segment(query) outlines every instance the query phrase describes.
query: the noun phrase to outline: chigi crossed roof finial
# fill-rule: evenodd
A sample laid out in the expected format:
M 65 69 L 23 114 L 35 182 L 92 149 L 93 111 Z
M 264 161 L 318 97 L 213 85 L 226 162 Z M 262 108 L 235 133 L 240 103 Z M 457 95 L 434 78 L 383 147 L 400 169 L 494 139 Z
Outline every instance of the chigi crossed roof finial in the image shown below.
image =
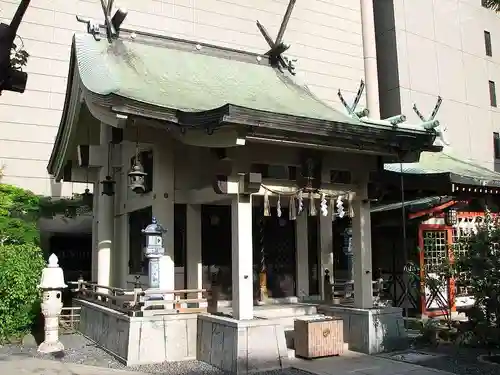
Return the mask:
M 106 35 L 109 42 L 111 42 L 114 38 L 118 37 L 120 27 L 124 21 L 127 15 L 127 11 L 123 8 L 119 8 L 111 18 L 114 0 L 100 0 L 104 17 L 104 26 L 106 30 Z M 92 34 L 97 41 L 101 40 L 100 30 L 101 24 L 92 20 L 81 17 L 77 15 L 76 18 L 79 22 L 87 24 L 87 29 L 88 33 Z
M 256 22 L 257 26 L 268 44 L 271 48 L 265 55 L 269 56 L 271 64 L 281 70 L 286 69 L 293 75 L 295 75 L 295 68 L 294 64 L 297 60 L 292 60 L 282 55 L 285 51 L 289 49 L 291 45 L 287 45 L 282 42 L 283 37 L 294 7 L 296 0 L 290 0 L 275 41 L 271 37 L 263 25 L 257 20 Z
M 436 104 L 429 118 L 427 120 L 418 109 L 415 103 L 413 109 L 422 122 L 420 124 L 410 125 L 405 123 L 407 119 L 405 115 L 402 114 L 389 117 L 381 120 L 369 118 L 369 111 L 366 107 L 358 111 L 357 109 L 365 87 L 365 82 L 361 80 L 357 93 L 352 105 L 349 105 L 343 97 L 341 90 L 338 90 L 338 97 L 345 108 L 349 116 L 367 124 L 391 125 L 396 128 L 400 125 L 408 127 L 416 127 L 426 129 L 424 130 L 435 132 L 435 133 L 444 145 L 449 145 L 444 138 L 444 132 L 447 129 L 442 129 L 438 120 L 435 119 L 442 103 L 442 99 L 439 95 Z
M 420 125 L 427 130 L 434 130 L 437 134 L 438 137 L 443 144 L 443 145 L 450 146 L 449 142 L 447 142 L 445 138 L 444 133 L 448 128 L 442 128 L 439 121 L 435 119 L 442 103 L 442 99 L 441 96 L 438 96 L 437 101 L 431 114 L 430 117 L 426 119 L 419 110 L 416 104 L 413 105 L 413 109 L 422 122 Z
M 363 80 L 361 80 L 356 96 L 351 106 L 348 105 L 342 94 L 341 90 L 338 90 L 338 95 L 341 102 L 346 109 L 347 113 L 352 117 L 363 122 L 376 124 L 391 125 L 395 127 L 400 124 L 406 121 L 406 116 L 402 115 L 403 114 L 394 116 L 381 120 L 372 119 L 368 118 L 369 114 L 369 109 L 367 108 L 357 111 L 356 110 L 361 98 L 365 88 L 365 84 Z
M 344 98 L 340 89 L 338 91 L 338 95 L 341 102 L 347 111 L 349 115 L 359 118 L 367 117 L 369 115 L 369 111 L 366 107 L 360 111 L 356 112 L 356 109 L 358 105 L 365 87 L 365 84 L 363 80 L 361 80 L 356 96 L 351 106 L 348 105 Z
M 416 104 L 413 105 L 413 109 L 414 111 L 421 120 L 422 122 L 422 126 L 426 129 L 433 129 L 439 126 L 439 121 L 434 119 L 436 116 L 439 110 L 442 103 L 442 99 L 439 95 L 435 106 L 432 112 L 430 118 L 426 119 L 419 110 Z

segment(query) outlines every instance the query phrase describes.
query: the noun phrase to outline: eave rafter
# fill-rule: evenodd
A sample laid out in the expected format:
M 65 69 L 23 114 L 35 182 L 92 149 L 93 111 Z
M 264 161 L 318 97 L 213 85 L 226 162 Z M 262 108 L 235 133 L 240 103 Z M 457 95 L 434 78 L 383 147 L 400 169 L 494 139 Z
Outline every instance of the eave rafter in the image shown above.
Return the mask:
M 382 125 L 373 124 L 369 127 L 357 127 L 346 123 L 315 119 L 303 118 L 249 109 L 229 104 L 213 110 L 200 112 L 189 112 L 165 110 L 159 111 L 140 110 L 123 102 L 120 106 L 112 106 L 113 111 L 124 115 L 156 120 L 156 127 L 161 126 L 169 128 L 182 134 L 195 130 L 204 130 L 208 135 L 212 135 L 219 129 L 229 126 L 234 126 L 240 129 L 247 137 L 271 137 L 270 139 L 277 139 L 285 138 L 289 141 L 296 137 L 301 140 L 308 139 L 317 146 L 325 145 L 326 148 L 332 148 L 332 141 L 337 149 L 348 149 L 359 152 L 375 153 L 383 155 L 393 155 L 395 150 L 400 148 L 402 144 L 415 144 L 415 146 L 428 149 L 432 148 L 427 136 L 421 132 L 394 132 L 392 128 Z M 416 138 L 421 140 L 415 143 Z

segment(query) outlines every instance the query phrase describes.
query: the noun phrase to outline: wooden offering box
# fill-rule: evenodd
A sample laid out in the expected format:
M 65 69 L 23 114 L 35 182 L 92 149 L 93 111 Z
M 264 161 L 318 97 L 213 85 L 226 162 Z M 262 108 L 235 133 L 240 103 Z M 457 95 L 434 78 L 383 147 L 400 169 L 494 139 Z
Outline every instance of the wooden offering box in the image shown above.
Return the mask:
M 294 334 L 295 356 L 309 359 L 330 356 L 334 356 L 343 354 L 344 343 L 343 340 L 343 321 L 341 318 L 325 316 L 305 317 L 294 320 Z

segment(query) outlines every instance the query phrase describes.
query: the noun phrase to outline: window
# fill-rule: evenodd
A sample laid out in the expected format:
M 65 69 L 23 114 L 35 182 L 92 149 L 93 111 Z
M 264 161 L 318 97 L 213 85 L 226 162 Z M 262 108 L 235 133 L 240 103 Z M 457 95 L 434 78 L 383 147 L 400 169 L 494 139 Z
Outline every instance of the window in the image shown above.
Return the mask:
M 490 105 L 493 107 L 497 107 L 496 91 L 495 82 L 491 81 L 489 81 L 489 87 L 490 101 Z
M 262 178 L 267 178 L 281 180 L 296 180 L 296 175 L 297 171 L 295 166 L 272 165 L 264 164 L 253 164 L 251 167 L 251 171 L 254 173 L 261 173 Z
M 144 248 L 146 245 L 146 239 L 142 232 L 142 230 L 146 228 L 147 225 L 151 224 L 152 218 L 152 207 L 151 206 L 136 211 L 130 212 L 129 215 L 129 274 L 140 274 L 147 275 L 148 271 L 148 265 L 144 253 Z
M 349 171 L 335 170 L 330 170 L 330 182 L 332 183 L 345 184 L 349 184 L 352 182 L 351 179 L 351 172 Z
M 485 49 L 486 55 L 491 57 L 492 55 L 492 51 L 491 36 L 490 32 L 486 31 L 484 31 Z
M 495 160 L 499 160 L 500 158 L 500 135 L 498 132 L 494 132 L 493 135 L 493 140 L 494 154 Z

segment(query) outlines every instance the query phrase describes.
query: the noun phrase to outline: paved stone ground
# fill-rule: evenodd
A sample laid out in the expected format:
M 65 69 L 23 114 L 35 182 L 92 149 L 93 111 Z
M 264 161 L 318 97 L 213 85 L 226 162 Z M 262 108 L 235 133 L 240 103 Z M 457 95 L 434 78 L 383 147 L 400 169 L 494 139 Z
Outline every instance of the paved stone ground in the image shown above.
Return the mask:
M 0 374 L 65 375 L 140 375 L 149 374 L 178 375 L 222 375 L 223 372 L 202 362 L 194 361 L 130 367 L 126 367 L 110 355 L 79 334 L 63 335 L 60 339 L 66 347 L 64 356 L 42 355 L 37 352 L 36 342 L 26 342 L 24 346 L 18 345 L 0 346 Z M 478 350 L 458 348 L 451 346 L 441 346 L 436 348 L 417 349 L 413 351 L 428 353 L 434 355 L 414 362 L 415 356 L 407 355 L 395 357 L 394 353 L 370 356 L 349 352 L 342 356 L 309 361 L 295 360 L 290 363 L 294 368 L 284 370 L 264 372 L 257 375 L 309 375 L 313 374 L 328 375 L 434 375 L 456 374 L 461 375 L 500 375 L 500 366 L 477 362 L 477 356 L 484 353 Z
M 296 368 L 320 375 L 454 375 L 454 374 L 431 368 L 423 367 L 415 364 L 398 361 L 389 360 L 389 359 L 376 356 L 370 356 L 351 352 L 347 352 L 342 356 L 319 359 L 312 361 L 298 361 L 293 364 Z
M 500 365 L 496 365 L 478 362 L 478 355 L 487 354 L 484 350 L 442 344 L 436 347 L 427 347 L 416 349 L 413 351 L 431 354 L 434 356 L 416 363 L 421 366 L 451 372 L 460 375 L 500 375 Z M 387 357 L 388 355 L 384 354 L 380 357 Z M 392 359 L 397 359 L 395 358 L 391 356 Z
M 70 363 L 64 363 L 59 361 L 34 358 L 27 358 L 15 356 L 0 358 L 0 374 L 33 375 L 144 375 L 144 373 L 133 372 L 99 367 L 81 365 Z
M 61 340 L 65 347 L 64 356 L 43 355 L 38 353 L 36 345 L 33 341 L 24 346 L 18 345 L 10 345 L 0 346 L 0 369 L 3 362 L 13 361 L 17 360 L 21 361 L 34 358 L 38 359 L 55 360 L 62 363 L 95 366 L 102 368 L 123 370 L 148 374 L 181 375 L 197 375 L 224 374 L 224 372 L 213 367 L 203 362 L 195 361 L 188 361 L 172 363 L 126 367 L 115 359 L 115 358 L 96 346 L 90 341 L 84 337 L 78 334 L 62 335 Z M 263 372 L 257 375 L 310 375 L 310 373 L 294 369 L 287 369 L 287 370 Z M 59 374 L 66 373 L 58 370 L 54 370 L 53 374 Z M 17 371 L 12 371 L 6 372 L 0 371 L 0 373 L 13 374 Z M 50 372 L 40 372 L 40 374 L 47 375 L 54 375 Z M 37 368 L 41 371 L 40 364 Z M 68 373 L 76 373 L 74 370 Z

